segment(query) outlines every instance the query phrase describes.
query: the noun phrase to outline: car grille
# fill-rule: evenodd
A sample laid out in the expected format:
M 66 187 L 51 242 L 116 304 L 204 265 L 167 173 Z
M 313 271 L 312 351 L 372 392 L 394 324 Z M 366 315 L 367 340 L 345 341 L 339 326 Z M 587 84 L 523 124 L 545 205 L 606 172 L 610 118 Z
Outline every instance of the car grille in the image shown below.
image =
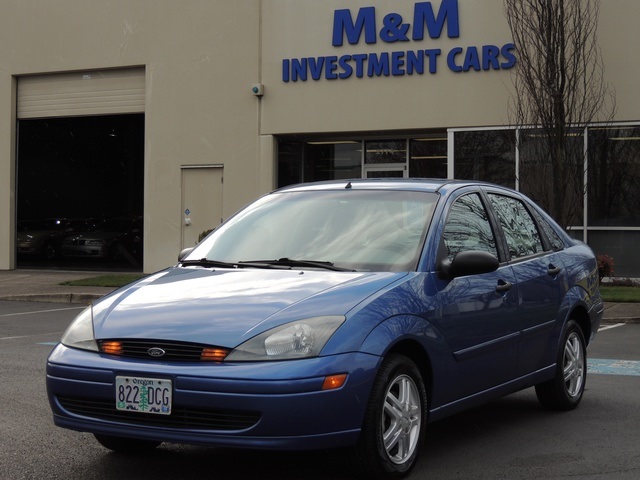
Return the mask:
M 100 352 L 115 354 L 108 350 L 107 346 L 117 343 L 119 348 L 118 353 L 115 353 L 118 356 L 166 361 L 177 361 L 198 362 L 203 360 L 203 354 L 208 350 L 215 350 L 220 352 L 221 357 L 217 358 L 221 361 L 229 350 L 202 344 L 183 342 L 175 342 L 163 340 L 131 339 L 102 339 L 97 341 Z M 163 352 L 159 355 L 159 349 Z
M 260 420 L 259 412 L 232 410 L 214 410 L 189 408 L 174 406 L 170 415 L 158 415 L 134 412 L 120 411 L 116 409 L 113 401 L 58 396 L 57 398 L 61 406 L 70 413 L 96 419 L 149 426 L 183 429 L 212 430 L 230 431 L 247 429 L 253 426 Z

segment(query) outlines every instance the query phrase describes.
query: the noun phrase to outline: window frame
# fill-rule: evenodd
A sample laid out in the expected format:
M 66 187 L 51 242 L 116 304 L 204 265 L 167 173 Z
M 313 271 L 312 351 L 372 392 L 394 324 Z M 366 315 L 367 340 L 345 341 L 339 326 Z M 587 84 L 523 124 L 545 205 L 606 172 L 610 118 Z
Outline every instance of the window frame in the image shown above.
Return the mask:
M 499 231 L 500 240 L 507 263 L 519 262 L 525 260 L 549 254 L 549 253 L 562 250 L 556 250 L 539 221 L 539 217 L 546 221 L 563 243 L 563 249 L 567 247 L 567 241 L 566 237 L 556 230 L 555 226 L 546 219 L 543 211 L 538 209 L 526 198 L 519 194 L 494 188 L 483 188 L 482 192 L 491 211 L 495 224 L 496 229 Z M 520 257 L 511 257 L 506 235 L 502 227 L 499 216 L 492 203 L 489 197 L 491 194 L 508 197 L 518 201 L 522 204 L 534 223 L 536 230 L 541 242 L 543 250 L 534 254 L 531 254 Z
M 437 260 L 439 264 L 442 259 L 442 253 L 448 258 L 448 253 L 446 246 L 444 235 L 454 206 L 459 200 L 468 195 L 476 195 L 479 199 L 481 204 L 485 211 L 487 218 L 495 243 L 497 257 L 500 264 L 507 263 L 506 254 L 501 236 L 501 231 L 496 229 L 497 226 L 494 212 L 487 203 L 487 199 L 482 190 L 477 188 L 465 188 L 454 196 L 450 200 L 445 207 L 446 214 L 443 219 L 442 226 L 439 233 L 439 241 L 444 247 L 443 252 L 439 252 Z

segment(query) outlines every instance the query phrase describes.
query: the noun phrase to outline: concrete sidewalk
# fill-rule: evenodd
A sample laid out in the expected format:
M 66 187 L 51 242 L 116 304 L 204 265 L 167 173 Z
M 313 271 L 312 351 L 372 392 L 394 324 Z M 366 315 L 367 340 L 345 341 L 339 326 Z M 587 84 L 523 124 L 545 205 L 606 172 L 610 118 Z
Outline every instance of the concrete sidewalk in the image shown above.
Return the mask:
M 64 282 L 94 277 L 108 274 L 108 272 L 79 271 L 37 270 L 20 269 L 22 270 L 0 270 L 0 300 L 88 304 L 111 292 L 115 288 L 101 287 L 78 287 L 60 285 Z M 640 323 L 640 303 L 605 303 L 604 321 L 608 323 Z
M 115 288 L 99 287 L 81 287 L 60 285 L 64 282 L 94 277 L 108 274 L 108 272 L 76 271 L 38 270 L 21 269 L 19 270 L 0 270 L 0 300 L 9 300 L 43 302 L 88 304 L 111 292 Z

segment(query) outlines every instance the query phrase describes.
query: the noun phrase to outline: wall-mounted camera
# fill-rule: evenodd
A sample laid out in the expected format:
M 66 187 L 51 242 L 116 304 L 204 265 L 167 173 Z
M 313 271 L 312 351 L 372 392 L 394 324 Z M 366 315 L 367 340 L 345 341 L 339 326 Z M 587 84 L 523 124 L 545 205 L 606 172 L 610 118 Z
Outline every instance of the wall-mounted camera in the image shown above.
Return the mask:
M 259 97 L 264 95 L 264 85 L 261 83 L 257 83 L 252 85 L 251 90 L 254 95 Z

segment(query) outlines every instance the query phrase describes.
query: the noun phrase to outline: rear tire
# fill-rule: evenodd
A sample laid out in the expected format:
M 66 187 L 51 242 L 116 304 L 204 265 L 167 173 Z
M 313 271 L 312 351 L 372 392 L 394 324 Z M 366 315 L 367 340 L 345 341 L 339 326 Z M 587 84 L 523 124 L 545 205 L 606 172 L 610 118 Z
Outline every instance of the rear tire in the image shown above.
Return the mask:
M 373 479 L 399 478 L 408 474 L 416 463 L 423 441 L 427 418 L 427 394 L 421 374 L 414 362 L 404 355 L 392 354 L 382 364 L 375 380 L 367 408 L 359 441 L 354 449 L 355 463 L 362 478 Z
M 546 382 L 539 384 L 535 387 L 538 400 L 543 407 L 552 410 L 570 410 L 576 408 L 580 402 L 584 392 L 587 372 L 586 357 L 586 344 L 582 330 L 575 320 L 570 319 L 565 326 L 558 352 L 555 378 Z
M 138 453 L 153 450 L 163 442 L 156 441 L 136 439 L 113 436 L 110 435 L 94 434 L 94 436 L 99 443 L 106 448 L 119 453 Z

